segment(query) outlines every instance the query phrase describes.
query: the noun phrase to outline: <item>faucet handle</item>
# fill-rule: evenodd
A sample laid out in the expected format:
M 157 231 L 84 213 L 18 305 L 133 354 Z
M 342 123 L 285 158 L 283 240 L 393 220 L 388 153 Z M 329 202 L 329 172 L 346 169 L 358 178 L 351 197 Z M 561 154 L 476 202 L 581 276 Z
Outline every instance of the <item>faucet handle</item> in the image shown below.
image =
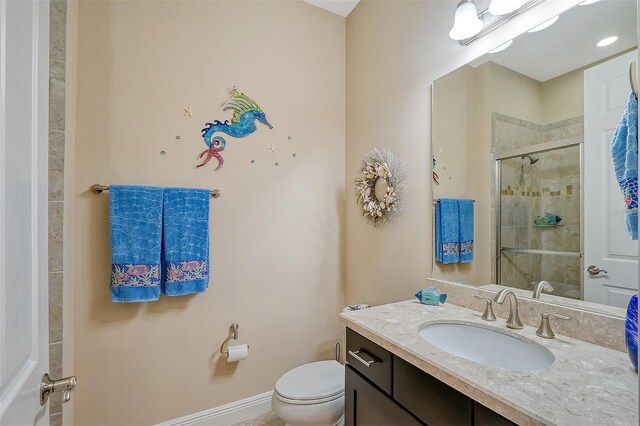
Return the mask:
M 482 319 L 486 321 L 496 321 L 496 317 L 493 311 L 492 304 L 493 301 L 489 298 L 479 295 L 474 295 L 475 298 L 481 299 L 485 301 L 486 303 L 485 310 L 482 316 Z
M 570 318 L 566 316 L 558 314 L 546 312 L 543 313 L 540 325 L 537 331 L 536 330 L 536 335 L 543 338 L 552 339 L 556 337 L 552 330 L 550 324 L 549 319 L 551 317 L 563 320 L 569 320 Z

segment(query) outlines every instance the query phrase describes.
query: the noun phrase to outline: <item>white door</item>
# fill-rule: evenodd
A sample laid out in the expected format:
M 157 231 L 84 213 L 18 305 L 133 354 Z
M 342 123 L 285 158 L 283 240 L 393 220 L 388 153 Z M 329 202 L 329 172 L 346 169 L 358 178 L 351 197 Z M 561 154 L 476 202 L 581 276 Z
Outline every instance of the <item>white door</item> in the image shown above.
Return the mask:
M 48 133 L 48 93 L 49 5 L 47 1 L 35 0 L 0 0 L 0 425 L 48 424 L 48 407 L 40 405 L 39 390 L 41 379 L 48 368 L 47 183 Z
M 629 70 L 630 63 L 637 60 L 637 50 L 618 57 L 589 69 L 584 72 L 585 107 L 584 180 L 584 280 L 584 300 L 626 308 L 630 297 L 638 291 L 638 241 L 632 241 L 626 230 L 624 219 L 625 206 L 622 195 L 614 175 L 610 151 L 611 139 L 623 113 L 630 93 Z M 587 270 L 591 265 L 603 271 L 594 275 Z

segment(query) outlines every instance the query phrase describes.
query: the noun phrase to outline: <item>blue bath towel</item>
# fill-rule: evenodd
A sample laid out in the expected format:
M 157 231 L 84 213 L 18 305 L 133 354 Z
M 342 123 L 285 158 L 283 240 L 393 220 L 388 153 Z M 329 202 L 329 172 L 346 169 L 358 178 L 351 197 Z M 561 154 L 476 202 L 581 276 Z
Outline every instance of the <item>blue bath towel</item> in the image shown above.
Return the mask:
M 633 240 L 638 240 L 638 126 L 638 102 L 634 93 L 631 93 L 623 115 L 615 131 L 611 145 L 611 152 L 616 179 L 622 191 L 626 207 L 625 214 L 625 219 L 627 230 Z
M 453 199 L 441 199 L 436 205 L 436 260 L 445 264 L 457 263 L 460 259 L 460 246 L 459 205 L 457 200 Z
M 206 189 L 167 188 L 164 192 L 164 209 L 163 268 L 164 272 L 162 285 L 164 293 L 169 296 L 176 296 L 204 292 L 208 286 L 209 278 L 209 214 L 210 192 Z
M 459 221 L 459 230 L 460 252 L 460 262 L 465 263 L 472 262 L 474 255 L 474 204 L 473 200 L 467 199 L 458 199 Z
M 159 188 L 140 186 L 125 186 L 111 185 L 110 190 L 110 230 L 112 271 L 111 276 L 111 296 L 113 302 L 142 302 L 158 300 L 160 295 L 160 282 L 163 194 L 163 190 Z

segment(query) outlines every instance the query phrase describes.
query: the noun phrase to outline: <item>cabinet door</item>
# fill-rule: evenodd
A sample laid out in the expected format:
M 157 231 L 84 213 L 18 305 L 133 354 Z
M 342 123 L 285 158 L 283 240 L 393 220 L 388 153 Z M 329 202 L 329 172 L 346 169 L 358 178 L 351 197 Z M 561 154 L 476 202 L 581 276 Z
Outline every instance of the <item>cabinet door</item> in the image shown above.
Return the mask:
M 473 424 L 473 400 L 397 356 L 394 356 L 394 370 L 393 377 L 394 399 L 422 421 L 432 426 L 469 426 Z
M 395 402 L 382 392 L 359 375 L 351 366 L 347 365 L 345 369 L 345 426 L 388 426 L 399 425 L 406 426 L 422 424 Z

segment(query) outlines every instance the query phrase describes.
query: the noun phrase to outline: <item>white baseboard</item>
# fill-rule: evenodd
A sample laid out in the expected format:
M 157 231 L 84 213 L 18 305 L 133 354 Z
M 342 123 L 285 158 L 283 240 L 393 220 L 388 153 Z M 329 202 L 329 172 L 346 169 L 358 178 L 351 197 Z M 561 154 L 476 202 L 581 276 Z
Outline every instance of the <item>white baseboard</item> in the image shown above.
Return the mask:
M 155 426 L 228 426 L 254 418 L 271 411 L 271 405 L 272 391 L 257 395 L 221 406 L 199 412 L 161 423 Z

